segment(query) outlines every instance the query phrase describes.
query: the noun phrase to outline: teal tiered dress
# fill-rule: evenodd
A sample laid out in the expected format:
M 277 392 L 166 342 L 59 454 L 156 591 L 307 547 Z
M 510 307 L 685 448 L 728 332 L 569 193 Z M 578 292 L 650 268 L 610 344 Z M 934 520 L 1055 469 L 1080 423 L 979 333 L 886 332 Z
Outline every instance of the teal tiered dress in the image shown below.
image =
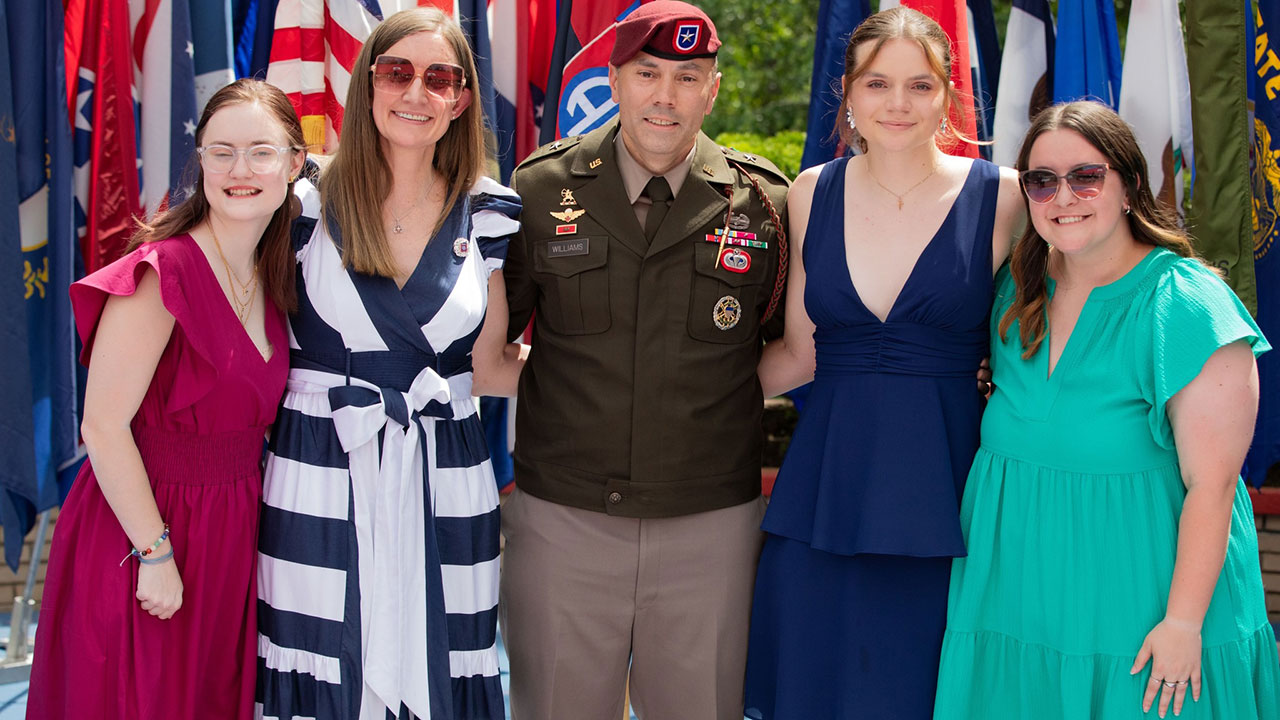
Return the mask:
M 1091 293 L 1052 376 L 1047 371 L 1047 344 L 1024 361 L 1016 322 L 1003 343 L 994 329 L 1016 293 L 1007 268 L 1000 273 L 992 316 L 992 365 L 997 389 L 983 417 L 980 448 L 968 478 L 960 515 L 969 555 L 954 562 L 935 711 L 935 718 L 1060 718 L 1067 720 L 1144 719 L 1141 704 L 1151 665 L 1133 677 L 1128 672 L 1147 633 L 1164 617 L 1175 560 L 1180 512 L 1186 494 L 1166 408 L 1168 400 L 1197 376 L 1213 351 L 1234 341 L 1246 340 L 1258 356 L 1270 346 L 1229 288 L 1203 265 L 1156 248 L 1122 278 Z M 1202 694 L 1198 703 L 1187 697 L 1182 719 L 1280 719 L 1280 660 L 1265 608 L 1251 504 L 1242 481 L 1237 481 L 1226 559 L 1203 625 Z

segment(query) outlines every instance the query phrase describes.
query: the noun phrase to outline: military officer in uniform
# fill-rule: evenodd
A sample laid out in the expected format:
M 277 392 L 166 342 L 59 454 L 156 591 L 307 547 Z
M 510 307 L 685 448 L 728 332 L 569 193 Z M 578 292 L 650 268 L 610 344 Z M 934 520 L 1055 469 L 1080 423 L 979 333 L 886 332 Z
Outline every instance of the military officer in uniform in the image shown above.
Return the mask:
M 534 319 L 532 355 L 520 379 L 515 455 L 516 490 L 501 513 L 506 544 L 499 615 L 511 663 L 511 708 L 514 720 L 612 720 L 621 716 L 629 676 L 632 705 L 644 720 L 740 720 L 750 599 L 759 548 L 762 391 L 756 375 L 765 319 L 779 312 L 785 268 L 785 176 L 765 159 L 718 146 L 700 130 L 719 90 L 716 29 L 702 10 L 682 2 L 660 0 L 642 5 L 619 25 L 608 74 L 619 117 L 598 130 L 543 146 L 518 168 L 512 181 L 525 202 L 521 232 L 511 245 L 505 268 L 513 336 Z

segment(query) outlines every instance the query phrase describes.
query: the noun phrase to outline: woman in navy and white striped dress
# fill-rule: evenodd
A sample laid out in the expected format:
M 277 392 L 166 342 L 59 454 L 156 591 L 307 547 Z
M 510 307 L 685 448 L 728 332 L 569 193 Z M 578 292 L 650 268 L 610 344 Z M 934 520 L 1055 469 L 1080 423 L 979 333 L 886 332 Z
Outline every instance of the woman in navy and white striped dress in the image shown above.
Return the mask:
M 291 320 L 291 370 L 267 460 L 260 541 L 258 702 L 261 717 L 345 720 L 504 718 L 496 643 L 499 531 L 497 490 L 472 394 L 513 394 L 521 361 L 515 347 L 505 347 L 506 305 L 501 273 L 508 237 L 518 229 L 519 200 L 512 191 L 480 175 L 483 156 L 480 109 L 468 84 L 475 78 L 474 60 L 457 24 L 437 10 L 423 8 L 394 14 L 375 29 L 356 61 L 347 100 L 340 147 L 316 189 L 302 187 L 303 214 L 295 224 L 300 308 Z

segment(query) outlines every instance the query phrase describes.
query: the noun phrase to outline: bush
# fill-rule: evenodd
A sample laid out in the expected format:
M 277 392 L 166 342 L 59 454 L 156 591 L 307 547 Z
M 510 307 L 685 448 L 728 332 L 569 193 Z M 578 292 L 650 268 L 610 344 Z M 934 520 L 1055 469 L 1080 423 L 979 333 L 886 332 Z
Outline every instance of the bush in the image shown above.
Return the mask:
M 786 130 L 803 130 L 806 126 L 815 39 L 820 0 L 793 0 L 789 2 L 774 0 L 692 0 L 714 21 L 723 44 L 717 53 L 722 80 L 714 111 L 705 121 L 704 128 L 711 137 L 737 129 L 748 129 L 766 136 Z
M 721 133 L 714 140 L 719 144 L 752 154 L 759 155 L 771 161 L 792 180 L 800 172 L 805 140 L 805 133 L 801 131 L 787 130 L 768 137 L 752 133 L 730 132 Z

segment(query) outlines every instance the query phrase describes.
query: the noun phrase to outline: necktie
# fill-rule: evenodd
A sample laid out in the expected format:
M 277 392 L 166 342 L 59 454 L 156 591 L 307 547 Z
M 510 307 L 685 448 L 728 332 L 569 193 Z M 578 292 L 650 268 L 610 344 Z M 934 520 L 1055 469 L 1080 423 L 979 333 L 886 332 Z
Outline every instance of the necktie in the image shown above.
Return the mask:
M 672 196 L 671 189 L 666 179 L 660 176 L 655 176 L 646 184 L 643 194 L 650 199 L 652 205 L 648 212 L 644 229 L 646 238 L 649 242 L 653 240 L 669 208 Z

